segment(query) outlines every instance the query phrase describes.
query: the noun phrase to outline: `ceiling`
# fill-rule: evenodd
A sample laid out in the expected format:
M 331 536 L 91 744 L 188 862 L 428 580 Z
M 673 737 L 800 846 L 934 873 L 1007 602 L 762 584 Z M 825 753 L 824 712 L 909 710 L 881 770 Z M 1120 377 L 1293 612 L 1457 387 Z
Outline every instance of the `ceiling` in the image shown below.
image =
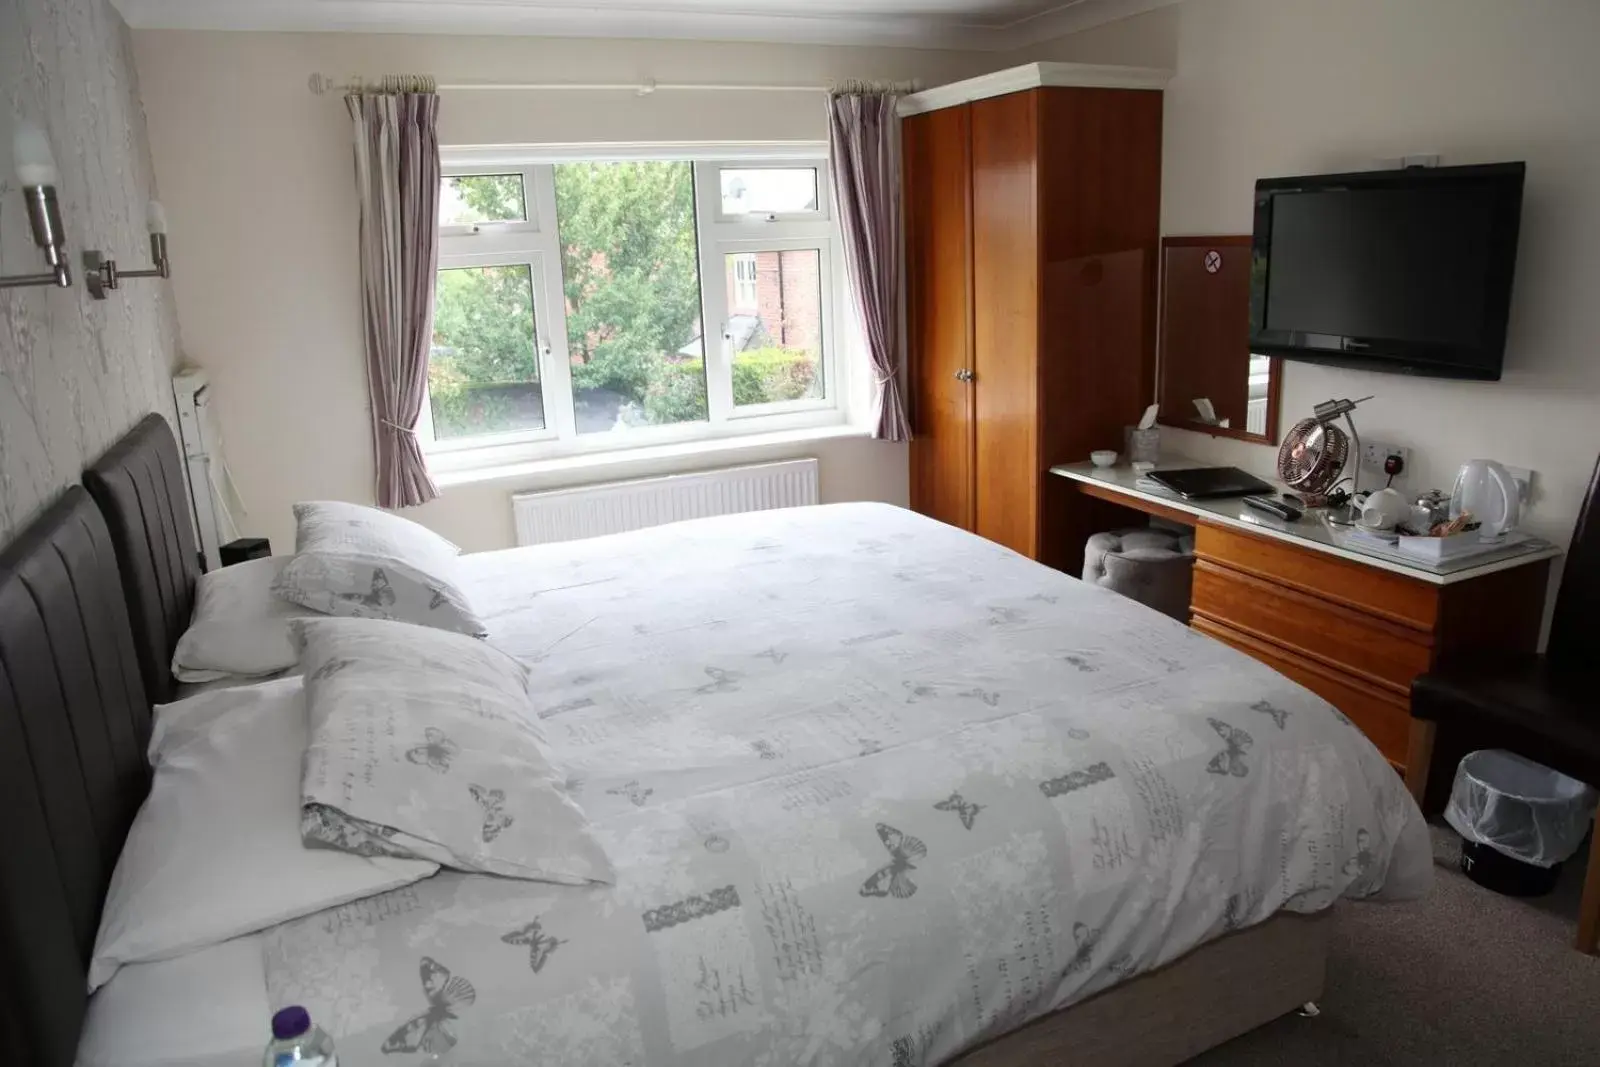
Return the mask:
M 943 48 L 992 51 L 1014 49 L 1178 1 L 1172 0 L 113 0 L 135 29 L 165 28 L 242 30 L 524 34 L 528 35 L 686 39 Z

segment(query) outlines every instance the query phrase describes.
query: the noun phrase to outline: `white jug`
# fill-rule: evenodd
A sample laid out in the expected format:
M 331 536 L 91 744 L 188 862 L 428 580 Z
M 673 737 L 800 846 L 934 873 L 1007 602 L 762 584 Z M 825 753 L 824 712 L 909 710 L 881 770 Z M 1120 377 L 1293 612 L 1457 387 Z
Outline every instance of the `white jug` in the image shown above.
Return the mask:
M 1503 465 L 1493 460 L 1472 460 L 1463 465 L 1455 483 L 1450 504 L 1450 514 L 1453 519 L 1466 511 L 1481 523 L 1480 534 L 1485 541 L 1495 539 L 1514 529 L 1520 517 L 1520 490 L 1517 482 Z

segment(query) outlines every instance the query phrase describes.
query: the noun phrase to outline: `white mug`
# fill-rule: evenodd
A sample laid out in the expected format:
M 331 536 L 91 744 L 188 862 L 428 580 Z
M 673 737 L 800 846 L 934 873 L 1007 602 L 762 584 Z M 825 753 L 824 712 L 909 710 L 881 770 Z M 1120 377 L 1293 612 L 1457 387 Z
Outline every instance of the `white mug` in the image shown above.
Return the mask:
M 1390 530 L 1400 523 L 1410 518 L 1411 510 L 1410 506 L 1404 497 L 1397 489 L 1385 488 L 1372 493 L 1367 499 L 1361 510 L 1359 521 L 1362 526 L 1374 530 Z

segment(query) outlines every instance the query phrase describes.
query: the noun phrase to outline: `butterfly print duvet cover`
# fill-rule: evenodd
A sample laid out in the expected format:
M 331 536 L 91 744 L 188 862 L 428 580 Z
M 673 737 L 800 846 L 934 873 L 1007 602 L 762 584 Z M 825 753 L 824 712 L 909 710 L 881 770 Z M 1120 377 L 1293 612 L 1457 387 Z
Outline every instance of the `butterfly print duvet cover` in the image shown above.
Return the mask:
M 1135 603 L 1048 570 L 1000 547 L 897 508 L 846 504 L 737 516 L 462 559 L 467 592 L 489 617 L 495 645 L 537 666 L 537 707 L 570 709 L 536 721 L 562 778 L 617 872 L 614 886 L 565 886 L 446 871 L 404 889 L 281 925 L 264 938 L 270 1002 L 303 1004 L 336 1036 L 342 1067 L 395 1064 L 445 1045 L 457 1065 L 647 1065 L 932 1064 L 1283 910 L 1318 912 L 1339 897 L 1412 897 L 1426 890 L 1432 863 L 1423 824 L 1402 783 L 1370 743 L 1320 699 L 1272 670 Z M 460 798 L 465 833 L 499 843 L 536 827 L 513 802 L 509 782 L 469 772 L 467 738 L 454 728 L 397 737 L 394 748 L 416 780 Z

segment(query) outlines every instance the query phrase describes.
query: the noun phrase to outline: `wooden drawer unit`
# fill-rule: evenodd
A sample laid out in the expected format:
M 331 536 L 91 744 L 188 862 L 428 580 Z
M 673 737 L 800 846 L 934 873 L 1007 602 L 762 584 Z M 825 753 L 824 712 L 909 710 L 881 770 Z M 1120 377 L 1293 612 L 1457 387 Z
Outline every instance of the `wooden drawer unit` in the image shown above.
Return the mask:
M 1329 700 L 1362 729 L 1390 761 L 1403 770 L 1408 738 L 1410 684 L 1443 654 L 1464 649 L 1530 650 L 1536 640 L 1548 567 L 1547 561 L 1450 584 L 1435 584 L 1286 543 L 1201 522 L 1196 528 L 1196 563 L 1191 604 L 1194 627 L 1258 659 Z
M 1341 672 L 1284 652 L 1275 645 L 1196 615 L 1191 624 L 1194 629 L 1220 640 L 1270 666 L 1333 704 L 1367 735 L 1390 762 L 1403 772 L 1406 755 L 1409 724 L 1408 700 L 1366 685 Z
M 1390 691 L 1395 699 L 1406 700 L 1412 678 L 1426 670 L 1432 658 L 1432 635 L 1321 597 L 1201 559 L 1194 570 L 1191 606 L 1193 615 L 1239 630 L 1260 640 L 1273 642 L 1298 656 L 1356 675 L 1377 689 Z
M 1315 515 L 1270 533 L 1243 516 L 1238 501 L 1193 501 L 1151 492 L 1130 468 L 1097 469 L 1084 462 L 1051 469 L 1074 491 L 1062 497 L 1098 530 L 1133 525 L 1149 514 L 1196 527 L 1196 554 L 1190 605 L 1192 627 L 1257 659 L 1314 692 L 1344 712 L 1402 772 L 1407 758 L 1411 683 L 1445 658 L 1485 651 L 1499 653 L 1533 652 L 1539 638 L 1551 559 L 1559 553 L 1549 545 L 1523 558 L 1491 558 L 1441 574 L 1390 562 L 1327 543 Z
M 1438 617 L 1439 586 L 1274 540 L 1244 534 L 1202 522 L 1196 529 L 1196 555 L 1201 559 L 1296 590 L 1425 632 L 1432 632 Z

